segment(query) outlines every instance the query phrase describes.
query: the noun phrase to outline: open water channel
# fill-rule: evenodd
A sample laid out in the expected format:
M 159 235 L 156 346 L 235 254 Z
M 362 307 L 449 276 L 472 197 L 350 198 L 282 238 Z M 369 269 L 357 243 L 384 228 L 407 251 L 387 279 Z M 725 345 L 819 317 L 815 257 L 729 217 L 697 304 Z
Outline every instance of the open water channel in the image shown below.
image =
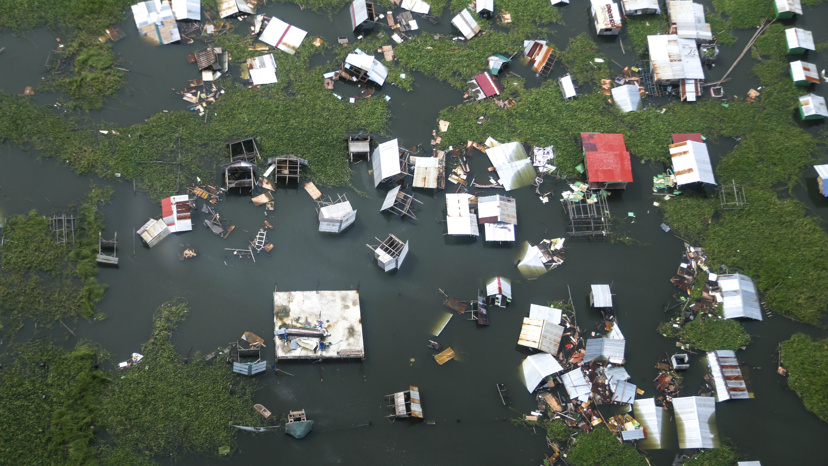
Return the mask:
M 76 336 L 97 341 L 120 361 L 128 358 L 150 335 L 152 314 L 160 304 L 180 295 L 188 299 L 191 311 L 172 339 L 181 353 L 213 351 L 250 330 L 269 340 L 273 327 L 272 291 L 359 289 L 366 357 L 364 363 L 294 363 L 281 366 L 294 376 L 261 373 L 256 401 L 276 413 L 303 408 L 316 423 L 313 433 L 301 441 L 280 434 L 239 435 L 240 449 L 232 463 L 268 461 L 332 464 L 540 464 L 547 449 L 543 432 L 513 426 L 510 420 L 536 409 L 536 402 L 523 386 L 518 373 L 524 354 L 515 343 L 530 304 L 573 298 L 580 326 L 592 329 L 601 316 L 588 308 L 589 284 L 611 282 L 618 319 L 627 340 L 627 370 L 647 397 L 653 396 L 654 365 L 662 353 L 675 351 L 674 342 L 657 335 L 656 325 L 668 317 L 662 310 L 677 290 L 669 282 L 681 259 L 682 241 L 658 227 L 662 220 L 651 193 L 650 178 L 664 168 L 633 161 L 635 183 L 609 200 L 619 234 L 634 238 L 636 244 L 566 240 L 565 264 L 536 280 L 523 280 L 516 267 L 524 242 L 564 236 L 566 220 L 556 195 L 545 205 L 529 187 L 510 192 L 518 205 L 517 243 L 497 246 L 478 240 L 459 240 L 444 235 L 444 193 L 415 192 L 421 201 L 415 222 L 378 212 L 386 191 L 374 189 L 366 162 L 353 165 L 352 183 L 365 197 L 346 189 L 323 189 L 324 194 L 345 193 L 358 213 L 356 224 L 340 235 L 317 234 L 316 205 L 303 190 L 279 188 L 273 213 L 252 205 L 246 195 L 229 195 L 218 208 L 237 229 L 224 241 L 211 234 L 196 217 L 193 232 L 169 237 L 151 250 L 129 235 L 149 217 L 158 218 L 160 208 L 126 182 L 113 182 L 117 194 L 105 209 L 107 233 L 120 232 L 120 268 L 100 270 L 99 280 L 110 286 L 99 309 L 109 317 L 101 322 L 80 322 Z M 716 421 L 720 435 L 732 440 L 741 453 L 764 464 L 825 464 L 818 440 L 828 438 L 828 426 L 806 411 L 794 393 L 784 388 L 772 359 L 777 344 L 799 330 L 824 339 L 826 332 L 774 316 L 744 325 L 754 338 L 748 350 L 737 353 L 756 398 L 717 404 Z M 171 91 L 195 76 L 195 68 L 184 60 L 199 44 L 155 47 L 139 41 L 130 15 L 121 26 L 129 36 L 114 45 L 129 72 L 127 89 L 91 118 L 120 127 L 133 124 L 157 112 L 183 109 L 187 104 Z M 3 218 L 36 209 L 43 213 L 58 212 L 85 193 L 93 179 L 75 175 L 59 161 L 37 159 L 35 155 L 7 145 L 0 148 L 0 213 Z M 409 94 L 387 85 L 381 91 L 391 96 L 390 135 L 406 147 L 429 143 L 440 109 L 462 103 L 462 92 L 415 73 L 417 87 Z M 14 94 L 41 78 L 48 51 L 56 45 L 55 35 L 41 29 L 19 37 L 3 33 L 0 42 L 7 49 L 0 57 L 0 88 Z M 490 310 L 491 326 L 482 328 L 455 314 L 438 339 L 433 334 L 446 313 L 438 287 L 457 299 L 473 299 L 486 280 L 498 274 L 513 279 L 513 300 L 508 308 Z M 258 12 L 277 16 L 333 43 L 339 35 L 354 39 L 345 9 L 330 18 L 290 5 L 269 5 Z M 388 422 L 385 395 L 406 389 L 409 383 L 420 387 L 425 417 L 433 423 Z M 400 271 L 384 274 L 365 245 L 390 233 L 410 242 L 411 252 Z M 276 247 L 270 256 L 259 255 L 255 263 L 232 256 L 225 247 L 243 247 L 265 219 L 276 227 L 269 233 Z M 563 48 L 571 37 L 589 29 L 585 1 L 564 7 L 565 25 L 556 28 L 555 44 Z M 740 96 L 756 85 L 749 60 L 742 63 L 724 90 Z M 718 67 L 709 71 L 711 81 L 722 75 L 753 32 L 745 30 L 736 46 L 723 48 Z M 425 343 L 434 338 L 456 350 L 456 359 L 438 367 Z M 703 360 L 695 356 L 685 379 L 685 395 L 695 395 L 704 373 Z M 598 40 L 601 50 L 619 63 L 632 64 L 615 41 Z M 827 39 L 811 13 L 796 22 L 814 32 L 817 43 Z M 801 189 L 802 200 L 824 219 L 826 204 Z M 715 163 L 736 144 L 726 139 L 710 146 Z M 677 450 L 650 451 L 652 464 L 669 464 Z M 503 407 L 494 386 L 504 382 L 512 394 L 512 406 Z M 451 33 L 447 13 L 436 27 L 425 23 L 426 32 Z M 512 68 L 533 86 L 540 83 L 526 67 L 516 63 Z M 195 247 L 200 256 L 184 262 L 178 258 L 185 245 Z M 478 157 L 471 165 L 483 180 L 488 162 Z M 184 464 L 212 464 L 226 461 L 187 457 Z M 41 93 L 32 97 L 45 106 L 55 102 L 55 96 Z M 543 190 L 564 191 L 565 183 L 548 181 Z M 538 115 L 552 124 L 567 115 Z M 267 361 L 273 363 L 273 344 L 268 342 Z M 337 92 L 347 96 L 354 88 L 338 87 Z

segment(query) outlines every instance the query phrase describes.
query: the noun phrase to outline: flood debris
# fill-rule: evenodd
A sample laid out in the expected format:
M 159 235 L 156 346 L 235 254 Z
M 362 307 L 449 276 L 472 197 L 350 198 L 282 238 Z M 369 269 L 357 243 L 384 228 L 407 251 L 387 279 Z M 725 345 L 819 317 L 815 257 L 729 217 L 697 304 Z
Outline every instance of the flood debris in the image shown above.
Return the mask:
M 195 249 L 190 247 L 189 248 L 185 248 L 180 257 L 180 260 L 190 259 L 196 257 L 198 255 Z
M 139 35 L 151 43 L 158 45 L 162 45 L 180 41 L 181 38 L 174 14 L 168 2 L 154 1 L 150 0 L 132 5 L 131 9 L 133 13 L 134 19 Z
M 410 385 L 408 390 L 386 395 L 386 399 L 388 403 L 388 408 L 393 408 L 393 412 L 385 417 L 392 422 L 397 419 L 407 419 L 412 418 L 423 419 L 423 412 L 421 403 L 419 390 L 417 386 Z
M 227 361 L 232 363 L 232 371 L 241 375 L 250 376 L 264 372 L 267 368 L 267 362 L 261 358 L 261 350 L 264 346 L 264 340 L 251 332 L 245 332 L 239 340 L 230 343 L 230 350 L 227 357 Z
M 345 194 L 338 194 L 336 201 L 330 197 L 323 200 L 321 199 L 317 200 L 318 208 L 319 232 L 336 233 L 340 233 L 355 222 L 357 211 L 353 209 Z
M 418 220 L 414 212 L 415 208 L 414 203 L 422 204 L 422 202 L 415 198 L 412 194 L 406 193 L 401 191 L 401 186 L 397 186 L 388 192 L 380 209 L 381 212 L 387 211 L 401 217 L 407 216 L 414 220 Z
M 433 356 L 438 365 L 442 365 L 455 357 L 455 353 L 452 348 L 448 348 L 437 354 Z
M 355 49 L 354 53 L 349 53 L 340 67 L 335 78 L 362 85 L 370 82 L 377 86 L 381 87 L 384 83 L 388 75 L 388 71 L 386 67 L 372 55 L 366 53 L 359 49 Z
M 469 40 L 481 33 L 481 29 L 477 22 L 469 10 L 465 8 L 452 18 L 451 23 L 462 35 L 467 40 Z
M 526 40 L 523 42 L 524 48 L 524 55 L 528 58 L 531 69 L 539 76 L 548 77 L 555 65 L 559 56 L 559 52 L 547 44 L 546 40 Z
M 386 272 L 397 269 L 401 266 L 409 251 L 409 241 L 404 242 L 394 235 L 390 233 L 385 240 L 379 240 L 379 238 L 374 238 L 381 243 L 375 246 L 365 245 L 374 252 L 374 257 L 377 261 L 377 264 Z
M 537 244 L 526 243 L 525 253 L 517 266 L 522 275 L 528 279 L 535 279 L 563 264 L 564 238 L 557 238 L 555 239 L 545 239 Z
M 263 405 L 259 404 L 254 404 L 254 409 L 258 412 L 266 419 L 270 417 L 272 413 L 265 407 Z
M 218 0 L 218 8 L 220 17 L 225 18 L 248 14 L 252 15 L 255 14 L 255 7 L 250 5 L 247 0 Z
M 131 358 L 118 364 L 118 369 L 125 369 L 132 366 L 137 364 L 143 359 L 143 355 L 139 353 L 132 353 Z
M 100 42 L 104 43 L 108 40 L 112 40 L 113 42 L 117 42 L 127 36 L 120 27 L 116 26 L 112 26 L 105 29 L 103 35 L 98 38 Z
M 244 160 L 237 160 L 220 165 L 224 175 L 225 189 L 228 190 L 238 188 L 249 188 L 252 193 L 256 183 L 256 172 L 257 168 L 255 164 Z

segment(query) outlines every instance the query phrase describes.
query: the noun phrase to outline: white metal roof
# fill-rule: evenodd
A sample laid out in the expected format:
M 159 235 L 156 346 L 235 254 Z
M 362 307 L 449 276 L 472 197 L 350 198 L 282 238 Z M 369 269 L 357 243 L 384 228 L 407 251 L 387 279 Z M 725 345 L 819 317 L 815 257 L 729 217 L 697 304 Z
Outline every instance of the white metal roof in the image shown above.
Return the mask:
M 278 49 L 293 55 L 301 44 L 307 34 L 307 32 L 297 27 L 291 25 L 273 16 L 264 30 L 260 35 L 258 39 Z
M 672 24 L 676 30 L 676 34 L 681 38 L 709 41 L 713 39 L 713 37 L 709 23 L 705 22 L 704 6 L 700 4 L 685 0 L 673 0 L 667 2 L 668 15 Z
M 384 180 L 390 177 L 395 176 L 401 173 L 399 148 L 397 138 L 380 144 L 375 148 L 371 158 L 372 159 L 374 183 L 376 187 Z
M 341 220 L 355 212 L 352 207 L 349 201 L 346 201 L 326 206 L 320 208 L 319 219 L 328 219 Z
M 815 165 L 814 167 L 816 171 L 819 178 L 823 180 L 828 180 L 828 164 L 824 164 L 820 165 Z
M 640 94 L 638 85 L 629 84 L 616 87 L 611 90 L 612 97 L 615 103 L 623 113 L 639 110 L 641 106 L 641 94 Z
M 623 366 L 613 365 L 611 366 L 605 367 L 604 372 L 606 376 L 608 381 L 612 382 L 616 381 L 627 380 L 631 377 Z
M 413 156 L 409 158 L 414 168 L 414 170 L 412 186 L 418 188 L 437 189 L 438 185 L 438 177 L 441 173 L 440 169 L 442 160 L 440 158 L 431 156 L 419 157 Z
M 665 415 L 665 410 L 660 407 L 655 405 L 655 398 L 637 399 L 633 405 L 634 417 L 641 425 L 645 431 L 647 437 L 640 443 L 640 447 L 644 449 L 660 449 L 665 446 L 662 438 Z
M 486 287 L 487 296 L 491 296 L 501 294 L 510 300 L 512 297 L 512 292 L 511 281 L 505 277 L 497 276 L 488 281 Z
M 716 433 L 715 420 L 715 399 L 711 397 L 690 396 L 692 397 L 679 397 L 673 398 L 673 405 L 676 418 L 679 442 L 679 448 L 717 448 L 720 444 Z
M 798 48 L 803 48 L 811 51 L 815 50 L 815 44 L 812 33 L 811 31 L 798 28 L 790 28 L 785 30 L 788 47 L 789 49 Z
M 655 80 L 660 81 L 673 81 L 681 79 L 704 79 L 704 72 L 697 46 L 694 40 L 679 38 L 676 34 L 668 35 L 652 35 L 648 36 L 649 51 Z
M 820 78 L 815 64 L 802 61 L 794 61 L 790 63 L 791 74 L 794 82 L 806 81 L 817 84 L 820 83 Z
M 201 0 L 170 0 L 171 4 L 171 8 L 176 19 L 177 20 L 192 20 L 199 21 L 201 18 Z
M 358 68 L 367 72 L 370 80 L 381 86 L 384 84 L 388 74 L 387 68 L 372 55 L 367 54 L 361 50 L 356 49 L 354 53 L 350 53 L 346 56 L 345 63 L 348 65 Z
M 676 179 L 676 184 L 681 185 L 697 182 L 716 184 L 713 170 L 706 144 L 701 142 L 686 140 L 669 146 L 669 150 L 672 161 L 673 169 Z
M 563 369 L 556 359 L 551 355 L 547 353 L 539 353 L 527 357 L 521 364 L 524 381 L 528 391 L 531 393 L 534 391 L 544 378 L 562 371 Z
M 728 350 L 718 350 L 709 352 L 707 356 L 709 364 L 714 381 L 717 401 L 721 402 L 732 399 L 749 399 L 750 395 L 748 391 L 737 359 L 734 351 Z
M 644 10 L 655 10 L 655 14 L 660 14 L 661 12 L 658 0 L 622 0 L 622 6 L 626 14 L 634 14 L 637 12 Z
M 570 74 L 567 74 L 559 79 L 559 84 L 562 90 L 563 95 L 564 99 L 569 99 L 577 95 L 572 78 Z
M 800 105 L 804 114 L 806 115 L 821 115 L 828 118 L 828 106 L 827 108 L 825 99 L 821 96 L 809 93 L 799 98 Z
M 749 318 L 762 321 L 762 314 L 755 285 L 750 278 L 741 274 L 738 273 L 734 274 L 718 275 L 718 282 L 723 298 L 723 309 L 724 317 L 728 319 L 735 318 Z
M 521 273 L 527 278 L 535 278 L 547 272 L 546 264 L 546 260 L 543 254 L 540 250 L 537 245 L 532 245 L 527 243 L 526 251 L 523 257 L 519 262 L 517 266 Z
M 412 11 L 416 13 L 428 14 L 430 10 L 430 5 L 422 0 L 403 0 L 400 6 L 404 9 Z
M 625 340 L 621 339 L 599 338 L 591 338 L 586 341 L 585 355 L 583 359 L 585 363 L 598 359 L 605 359 L 611 363 L 616 364 L 624 364 L 625 360 Z
M 530 304 L 529 317 L 533 319 L 541 319 L 559 325 L 561 321 L 562 314 L 562 310 L 548 306 L 534 304 Z
M 480 223 L 491 223 L 500 222 L 515 225 L 517 224 L 516 206 L 515 199 L 506 196 L 498 195 L 484 196 L 478 198 L 478 215 Z
M 485 241 L 510 242 L 514 242 L 516 239 L 516 230 L 514 225 L 501 222 L 495 223 L 486 223 L 484 226 Z
M 451 22 L 463 35 L 468 40 L 472 38 L 480 32 L 480 27 L 468 9 L 464 9 L 454 17 Z
M 401 186 L 398 185 L 391 189 L 387 194 L 381 207 L 380 211 L 384 211 L 390 208 L 395 204 L 397 195 L 401 189 Z
M 592 306 L 600 308 L 607 307 L 612 307 L 612 295 L 611 290 L 609 285 L 603 284 L 593 284 L 591 287 L 591 298 Z
M 524 346 L 540 350 L 553 355 L 557 354 L 561 341 L 564 328 L 557 324 L 540 319 L 524 318 L 518 341 L 518 345 Z
M 254 9 L 249 6 L 246 0 L 218 0 L 218 8 L 220 16 L 223 18 L 241 13 L 244 14 L 255 14 Z
M 453 235 L 462 235 L 479 236 L 479 228 L 477 222 L 477 216 L 470 213 L 469 201 L 473 197 L 471 194 L 461 193 L 457 194 L 449 193 L 446 196 L 448 234 Z
M 590 0 L 592 9 L 594 14 L 596 29 L 620 29 L 622 26 L 622 16 L 620 12 L 618 4 L 615 3 L 609 0 Z
M 479 13 L 482 11 L 494 12 L 494 0 L 476 0 L 476 12 Z
M 181 40 L 175 17 L 168 1 L 152 0 L 148 0 L 131 6 L 135 22 L 140 35 L 157 44 L 167 44 Z
M 350 10 L 350 14 L 352 29 L 356 29 L 360 25 L 365 22 L 369 19 L 366 0 L 354 0 L 351 4 Z
M 568 395 L 572 399 L 577 399 L 585 403 L 589 398 L 591 391 L 592 384 L 588 380 L 580 367 L 576 367 L 576 368 L 561 375 L 561 377 Z
M 613 388 L 612 403 L 619 404 L 633 404 L 636 393 L 636 385 L 630 383 L 625 380 L 616 380 L 612 386 Z
M 505 143 L 486 149 L 486 154 L 497 171 L 500 182 L 504 187 L 506 191 L 508 191 L 530 185 L 534 182 L 537 175 L 521 143 L 517 142 Z
M 250 74 L 250 78 L 254 85 L 261 85 L 274 83 L 278 82 L 276 71 L 277 66 L 273 54 L 267 54 L 262 56 L 251 58 L 247 60 L 248 69 Z
M 803 15 L 803 12 L 800 0 L 775 0 L 775 4 L 778 12 L 792 12 L 799 15 Z

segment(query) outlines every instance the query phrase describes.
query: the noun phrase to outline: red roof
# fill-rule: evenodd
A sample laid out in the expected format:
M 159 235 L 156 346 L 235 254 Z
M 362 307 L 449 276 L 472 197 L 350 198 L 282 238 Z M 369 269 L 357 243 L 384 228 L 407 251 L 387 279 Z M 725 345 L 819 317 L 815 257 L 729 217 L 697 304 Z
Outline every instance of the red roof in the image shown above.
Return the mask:
M 174 220 L 172 219 L 173 213 L 172 203 L 172 199 L 168 197 L 163 199 L 161 204 L 162 208 L 162 216 L 164 220 L 167 225 L 174 225 Z
M 473 78 L 484 93 L 486 97 L 490 97 L 495 95 L 499 95 L 503 90 L 497 83 L 489 72 L 485 72 L 478 75 Z
M 694 141 L 702 143 L 704 142 L 700 133 L 679 133 L 675 134 L 672 134 L 672 140 L 674 144 L 690 140 L 690 141 Z
M 623 134 L 585 133 L 581 133 L 582 141 L 586 160 L 588 179 L 589 183 L 598 182 L 633 182 L 630 154 L 626 149 Z

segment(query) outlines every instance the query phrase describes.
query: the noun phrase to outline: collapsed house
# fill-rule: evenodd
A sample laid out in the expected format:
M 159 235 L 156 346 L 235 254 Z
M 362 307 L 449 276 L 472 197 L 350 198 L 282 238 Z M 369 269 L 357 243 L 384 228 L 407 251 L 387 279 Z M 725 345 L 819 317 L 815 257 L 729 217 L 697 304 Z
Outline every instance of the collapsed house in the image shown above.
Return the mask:
M 248 14 L 255 14 L 255 9 L 250 6 L 246 0 L 217 0 L 218 4 L 219 16 L 222 18 Z
M 439 190 L 445 189 L 445 153 L 437 150 L 435 156 L 428 156 L 424 157 L 412 156 L 409 159 L 414 169 L 412 184 L 413 188 L 419 188 Z
M 697 97 L 701 95 L 701 83 L 704 79 L 704 71 L 699 52 L 695 40 L 687 38 L 682 38 L 674 34 L 668 35 L 648 35 L 648 43 L 650 58 L 650 70 L 654 84 L 661 86 L 669 86 L 676 85 L 680 87 L 681 100 L 695 101 Z
M 256 164 L 243 160 L 237 160 L 220 165 L 224 174 L 225 186 L 227 190 L 238 188 L 250 188 L 251 192 L 256 185 Z
M 233 368 L 233 372 L 241 375 L 250 376 L 264 372 L 267 367 L 267 361 L 261 359 L 261 348 L 264 347 L 264 340 L 251 332 L 245 332 L 241 338 L 230 345 L 230 353 L 228 360 L 232 362 Z
M 560 346 L 564 330 L 560 324 L 560 310 L 558 312 L 556 322 L 553 312 L 547 312 L 550 308 L 542 306 L 532 305 L 532 310 L 530 310 L 530 316 L 524 318 L 517 345 L 540 350 L 551 355 L 556 355 Z M 533 312 L 536 308 L 541 310 Z
M 668 34 L 673 34 L 683 39 L 691 39 L 697 42 L 713 41 L 713 37 L 709 23 L 705 22 L 704 6 L 689 0 L 668 0 L 667 6 L 670 29 Z
M 176 18 L 168 2 L 160 0 L 148 0 L 150 1 L 141 2 L 131 6 L 135 22 L 139 35 L 149 42 L 158 45 L 168 44 L 179 41 L 181 38 L 179 30 L 176 22 Z
M 496 77 L 501 71 L 506 69 L 508 65 L 512 60 L 500 54 L 495 54 L 487 57 L 487 68 L 490 74 Z
M 188 194 L 173 196 L 163 199 L 161 203 L 162 209 L 162 218 L 170 232 L 183 232 L 192 230 L 191 211 L 192 207 Z
M 752 280 L 748 276 L 737 273 L 735 274 L 726 274 L 718 276 L 718 284 L 721 291 L 724 317 L 727 319 L 740 318 L 748 318 L 761 321 L 763 320 L 758 294 L 755 286 Z
M 353 209 L 350 203 L 344 195 L 340 195 L 336 202 L 331 202 L 321 206 L 318 213 L 319 225 L 319 232 L 339 233 L 355 222 L 357 211 Z
M 480 100 L 501 94 L 504 91 L 491 74 L 488 71 L 475 76 L 469 81 L 467 83 L 470 95 L 476 100 Z
M 378 60 L 372 55 L 367 54 L 357 48 L 353 53 L 349 53 L 339 70 L 339 79 L 361 84 L 372 83 L 381 87 L 384 83 L 388 74 L 387 68 Z
M 269 45 L 292 55 L 295 54 L 307 34 L 307 32 L 297 27 L 291 25 L 273 16 L 259 36 L 259 40 Z
M 446 198 L 447 218 L 446 216 L 447 234 L 454 236 L 479 236 L 479 228 L 476 214 L 472 213 L 472 205 L 477 205 L 477 198 L 471 194 L 461 193 L 456 194 L 452 193 L 447 193 Z
M 481 17 L 487 19 L 491 19 L 494 14 L 494 0 L 476 0 L 475 4 L 476 8 L 476 13 Z
M 586 164 L 586 171 L 589 189 L 626 189 L 626 184 L 633 181 L 630 154 L 626 149 L 623 134 L 587 133 L 581 133 L 582 142 Z
M 563 98 L 566 100 L 569 100 L 577 96 L 576 89 L 570 74 L 567 74 L 559 78 L 559 85 L 561 89 Z
M 386 272 L 400 268 L 409 251 L 409 241 L 404 242 L 394 235 L 390 233 L 387 238 L 381 241 L 377 246 L 367 245 L 370 249 L 374 251 L 374 257 L 377 261 L 377 264 Z
M 498 174 L 499 182 L 507 192 L 509 191 L 533 184 L 537 176 L 536 172 L 522 144 L 518 142 L 509 142 L 507 143 L 499 144 L 486 148 L 486 154 Z M 497 142 L 489 138 L 487 145 Z
M 517 213 L 515 199 L 500 195 L 493 195 L 491 196 L 482 196 L 478 198 L 478 223 L 484 225 L 485 241 L 515 241 L 515 228 L 517 224 Z
M 558 238 L 550 240 L 543 240 L 538 244 L 531 244 L 527 242 L 526 251 L 517 266 L 522 275 L 528 279 L 534 279 L 557 267 L 563 263 L 560 253 L 563 248 L 564 239 Z
M 152 248 L 171 233 L 165 222 L 160 219 L 150 219 L 136 231 L 136 232 L 147 245 L 148 247 Z
M 415 13 L 424 14 L 428 14 L 430 10 L 430 5 L 422 0 L 393 0 L 393 3 L 398 4 L 403 9 L 411 11 Z
M 480 33 L 481 29 L 477 22 L 471 14 L 469 10 L 464 8 L 462 11 L 452 18 L 451 23 L 463 36 L 468 41 Z

